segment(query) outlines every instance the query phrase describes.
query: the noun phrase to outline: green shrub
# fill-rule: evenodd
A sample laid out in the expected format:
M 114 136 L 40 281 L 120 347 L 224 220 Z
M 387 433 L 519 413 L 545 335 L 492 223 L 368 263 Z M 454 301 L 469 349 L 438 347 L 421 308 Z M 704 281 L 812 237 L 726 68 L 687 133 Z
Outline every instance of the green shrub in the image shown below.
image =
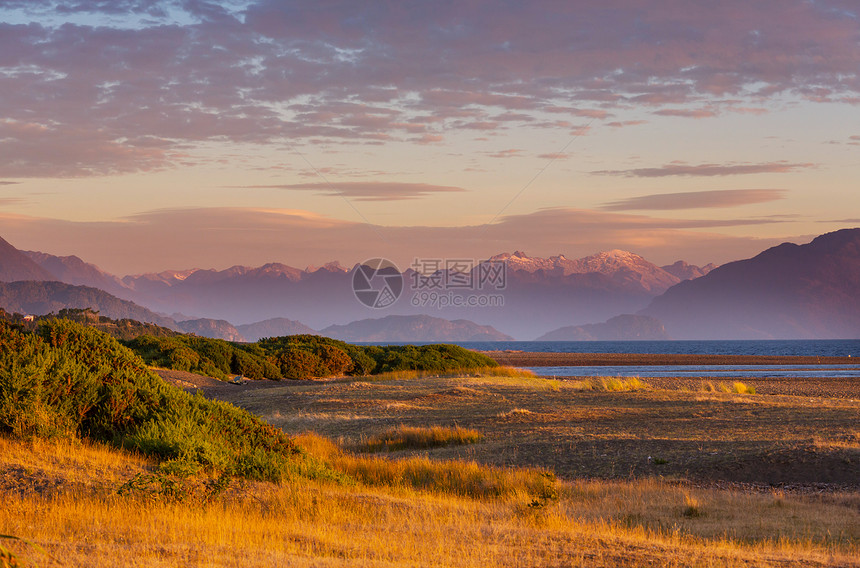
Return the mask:
M 226 380 L 237 373 L 253 379 L 303 379 L 350 375 L 357 376 L 404 371 L 454 372 L 499 366 L 496 362 L 485 356 L 454 345 L 358 346 L 325 337 L 310 335 L 297 335 L 262 339 L 254 344 L 242 344 L 194 336 L 157 337 L 142 335 L 124 343 L 149 365 L 207 375 Z
M 21 437 L 79 436 L 110 443 L 157 457 L 174 470 L 191 470 L 199 468 L 262 480 L 276 480 L 297 476 L 337 479 L 344 478 L 305 454 L 282 432 L 245 411 L 224 403 L 210 401 L 199 395 L 194 396 L 167 384 L 147 368 L 143 360 L 111 337 L 92 328 L 67 320 L 45 320 L 36 334 L 30 334 L 0 323 L 0 431 Z

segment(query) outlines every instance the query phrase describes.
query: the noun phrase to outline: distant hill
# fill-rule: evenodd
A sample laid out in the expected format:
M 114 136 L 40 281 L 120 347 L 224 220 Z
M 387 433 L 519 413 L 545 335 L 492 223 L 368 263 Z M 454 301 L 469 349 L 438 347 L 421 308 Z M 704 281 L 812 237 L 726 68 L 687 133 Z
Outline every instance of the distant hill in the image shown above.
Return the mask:
M 176 327 L 184 333 L 189 333 L 204 337 L 219 339 L 223 339 L 228 341 L 241 342 L 246 341 L 245 337 L 229 322 L 225 320 L 219 320 L 203 318 L 189 320 L 176 322 Z
M 177 324 L 170 318 L 159 315 L 132 302 L 118 298 L 102 290 L 84 286 L 77 286 L 54 281 L 18 281 L 9 283 L 0 283 L 0 306 L 8 311 L 25 314 L 42 315 L 68 308 L 91 308 L 100 314 L 116 320 L 129 319 L 175 329 Z
M 500 341 L 513 339 L 490 326 L 483 326 L 467 320 L 457 320 L 451 321 L 426 315 L 408 316 L 399 316 L 393 315 L 378 319 L 366 319 L 352 322 L 345 325 L 332 325 L 320 331 L 322 335 L 345 341 L 372 342 L 404 342 L 415 341 L 419 342 L 436 341 L 440 342 L 453 341 Z
M 284 318 L 272 318 L 263 321 L 237 326 L 236 328 L 247 341 L 253 342 L 265 337 L 278 337 L 290 335 L 308 334 L 312 335 L 318 332 L 300 322 Z
M 28 280 L 35 281 L 43 281 L 58 280 L 52 274 L 40 266 L 26 255 L 17 249 L 5 240 L 0 237 L 0 282 L 5 282 L 24 281 Z
M 666 340 L 670 339 L 662 323 L 653 317 L 637 315 L 621 315 L 610 319 L 606 322 L 595 324 L 587 324 L 579 326 L 567 326 L 547 333 L 537 339 L 537 341 L 617 341 L 644 340 Z
M 804 245 L 785 243 L 767 250 L 753 258 L 720 266 L 701 278 L 680 283 L 652 301 L 648 308 L 639 313 L 657 318 L 664 323 L 669 334 L 676 339 L 832 338 L 860 338 L 860 229 L 846 229 L 823 235 Z
M 62 257 L 34 251 L 20 251 L 25 255 L 53 276 L 50 280 L 55 280 L 69 284 L 88 286 L 106 291 L 114 295 L 127 296 L 128 291 L 118 278 L 103 271 L 95 265 L 85 262 L 77 256 L 66 256 Z
M 691 280 L 705 275 L 714 269 L 716 265 L 711 263 L 701 267 L 689 264 L 686 262 L 680 260 L 671 265 L 663 266 L 661 268 L 679 279 L 680 281 Z

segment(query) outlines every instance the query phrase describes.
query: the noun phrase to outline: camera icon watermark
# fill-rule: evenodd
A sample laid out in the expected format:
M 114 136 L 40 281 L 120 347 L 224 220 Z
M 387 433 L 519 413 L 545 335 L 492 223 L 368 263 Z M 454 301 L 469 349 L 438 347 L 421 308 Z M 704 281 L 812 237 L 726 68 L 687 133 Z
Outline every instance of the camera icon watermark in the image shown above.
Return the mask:
M 507 288 L 507 264 L 502 261 L 481 261 L 463 258 L 448 259 L 438 258 L 415 258 L 410 267 L 408 282 L 411 293 L 411 306 L 440 309 L 461 307 L 465 308 L 496 307 L 504 306 L 504 295 L 499 293 Z M 392 261 L 382 258 L 375 258 L 364 262 L 353 271 L 352 286 L 355 297 L 365 306 L 373 308 L 386 308 L 392 305 L 401 297 L 407 280 Z
M 369 308 L 387 308 L 396 302 L 403 290 L 403 275 L 394 263 L 384 258 L 376 258 L 365 261 L 354 270 L 352 281 L 353 292 L 357 300 Z

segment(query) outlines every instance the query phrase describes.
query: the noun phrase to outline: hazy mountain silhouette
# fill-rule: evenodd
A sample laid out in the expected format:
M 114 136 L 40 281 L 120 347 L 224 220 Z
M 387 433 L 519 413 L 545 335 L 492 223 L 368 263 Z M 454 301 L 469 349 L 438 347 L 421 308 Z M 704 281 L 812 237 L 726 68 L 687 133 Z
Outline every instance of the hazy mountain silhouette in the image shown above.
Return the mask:
M 115 319 L 130 319 L 176 329 L 176 322 L 170 318 L 155 313 L 132 302 L 118 298 L 102 290 L 84 286 L 77 286 L 54 281 L 17 281 L 8 283 L 0 283 L 0 306 L 10 312 L 26 314 L 42 315 L 68 308 L 91 308 L 100 314 Z
M 366 319 L 352 322 L 346 325 L 332 325 L 320 331 L 322 335 L 346 341 L 369 342 L 377 342 L 390 341 L 394 342 L 413 341 L 419 342 L 436 341 L 442 342 L 459 341 L 500 341 L 513 339 L 489 326 L 483 326 L 463 319 L 451 321 L 426 315 L 404 316 L 392 315 L 377 319 Z
M 243 336 L 230 322 L 223 320 L 217 320 L 204 318 L 176 322 L 176 327 L 183 333 L 193 334 L 205 337 L 221 339 L 229 341 L 242 342 L 247 340 Z
M 665 340 L 670 339 L 663 324 L 658 320 L 650 316 L 624 314 L 610 319 L 603 323 L 568 326 L 557 329 L 538 337 L 536 341 L 618 341 L 641 340 Z
M 237 326 L 238 330 L 247 341 L 253 342 L 265 337 L 277 337 L 289 335 L 306 334 L 316 334 L 317 332 L 309 327 L 300 322 L 284 318 L 273 318 L 263 321 Z
M 717 268 L 700 278 L 678 284 L 653 301 L 641 314 L 654 316 L 664 323 L 669 334 L 675 338 L 743 339 L 750 338 L 860 338 L 860 229 L 854 228 L 825 234 L 804 245 L 785 243 L 769 249 L 750 259 L 729 263 Z
M 274 262 L 257 268 L 237 266 L 224 270 L 186 269 L 128 276 L 119 279 L 76 257 L 61 257 L 35 252 L 26 253 L 51 273 L 39 271 L 41 278 L 97 287 L 161 313 L 182 313 L 188 319 L 228 320 L 244 336 L 240 327 L 278 316 L 301 322 L 314 329 L 387 315 L 429 315 L 449 320 L 468 319 L 528 339 L 556 327 L 606 320 L 618 314 L 635 312 L 647 306 L 652 298 L 679 281 L 678 277 L 632 253 L 614 250 L 578 259 L 568 259 L 561 255 L 548 258 L 531 257 L 519 251 L 495 256 L 484 263 L 504 263 L 506 271 L 503 289 L 493 287 L 438 289 L 416 286 L 417 281 L 432 275 L 420 275 L 410 268 L 403 272 L 403 292 L 397 301 L 384 310 L 369 308 L 358 300 L 353 290 L 353 272 L 335 262 L 303 270 Z M 233 332 L 225 328 L 219 331 L 211 324 L 198 331 L 229 338 Z M 476 294 L 481 301 L 491 294 L 498 300 L 490 304 L 469 304 Z M 480 266 L 467 275 L 477 283 Z M 434 275 L 443 281 L 452 273 L 444 272 Z M 435 292 L 430 298 L 422 292 Z M 10 245 L 9 256 L 16 252 Z
M 57 280 L 52 274 L 40 266 L 25 254 L 0 237 L 0 282 L 11 282 L 25 280 Z
M 100 289 L 121 297 L 129 296 L 129 291 L 117 277 L 103 271 L 97 266 L 85 262 L 77 256 L 66 256 L 62 257 L 34 251 L 21 251 L 25 255 L 45 270 L 52 276 L 51 280 L 55 280 L 69 284 L 87 286 Z
M 690 280 L 703 276 L 715 268 L 717 268 L 715 264 L 711 263 L 701 267 L 689 264 L 687 262 L 679 260 L 673 264 L 660 267 L 665 271 L 671 274 L 679 279 L 679 281 Z

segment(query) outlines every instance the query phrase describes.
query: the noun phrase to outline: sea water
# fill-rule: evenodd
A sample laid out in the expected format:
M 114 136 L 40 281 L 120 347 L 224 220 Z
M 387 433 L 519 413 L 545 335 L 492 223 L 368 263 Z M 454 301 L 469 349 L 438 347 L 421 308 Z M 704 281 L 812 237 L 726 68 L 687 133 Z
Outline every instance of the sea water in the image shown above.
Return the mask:
M 857 357 L 860 364 L 860 339 L 841 339 L 839 340 L 744 340 L 624 341 L 512 341 L 490 342 L 452 342 L 469 349 L 485 351 L 494 350 L 515 350 L 531 352 L 562 353 L 612 353 L 734 355 L 799 356 L 820 356 Z
M 600 366 L 548 366 L 527 368 L 540 376 L 579 377 L 605 376 L 618 377 L 699 377 L 711 378 L 730 377 L 860 377 L 860 339 L 837 340 L 712 340 L 662 341 L 510 341 L 488 342 L 449 342 L 469 349 L 483 351 L 517 351 L 551 353 L 677 354 L 791 356 L 856 357 L 859 364 L 839 365 L 670 365 Z M 405 344 L 409 342 L 388 343 L 375 344 Z

